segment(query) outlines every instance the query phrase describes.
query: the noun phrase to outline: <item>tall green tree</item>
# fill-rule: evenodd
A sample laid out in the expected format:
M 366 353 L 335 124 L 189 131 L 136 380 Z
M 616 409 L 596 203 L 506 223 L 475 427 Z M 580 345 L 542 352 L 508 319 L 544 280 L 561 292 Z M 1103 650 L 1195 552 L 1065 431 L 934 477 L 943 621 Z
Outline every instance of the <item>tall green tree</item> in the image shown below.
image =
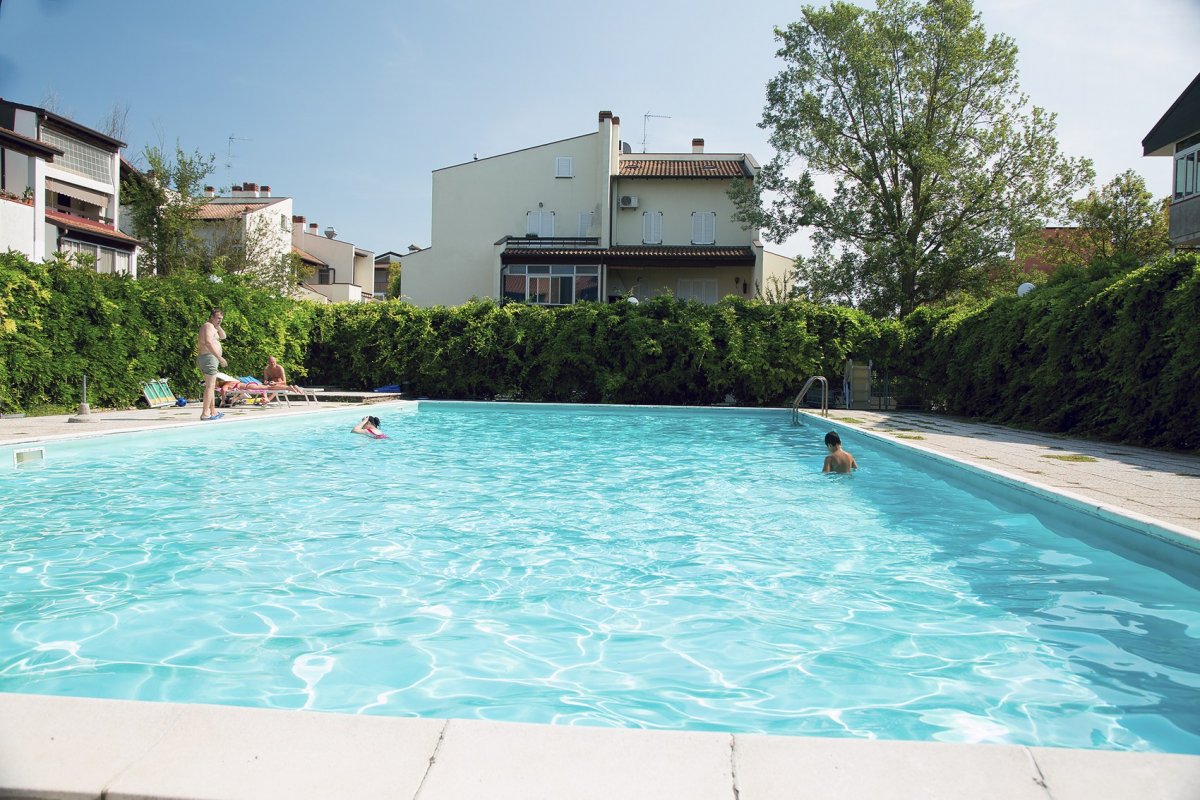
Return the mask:
M 1169 227 L 1169 198 L 1156 200 L 1147 187 L 1144 178 L 1132 170 L 1125 170 L 1098 190 L 1093 189 L 1083 199 L 1070 201 L 1068 219 L 1080 230 L 1080 237 L 1094 258 L 1119 258 L 1142 264 L 1168 254 L 1170 250 Z
M 140 263 L 155 275 L 168 275 L 203 269 L 207 259 L 207 250 L 197 231 L 198 213 L 205 200 L 201 193 L 204 180 L 214 171 L 214 156 L 202 154 L 197 150 L 187 154 L 177 143 L 173 158 L 160 147 L 147 146 L 143 154 L 148 167 L 144 172 L 132 174 L 124 180 L 121 189 L 123 202 L 129 206 L 134 235 L 144 242 Z
M 762 123 L 778 155 L 750 182 L 740 183 L 731 192 L 742 224 L 763 229 L 778 242 L 811 225 L 814 255 L 798 260 L 798 279 L 810 297 L 854 303 L 877 316 L 904 315 L 918 306 L 979 285 L 1011 251 L 1016 235 L 1041 225 L 1041 218 L 1060 216 L 1066 199 L 1093 179 L 1090 161 L 1061 156 L 1055 134 L 1055 116 L 1030 105 L 1019 89 L 1015 44 L 1006 35 L 988 37 L 970 0 L 880 0 L 874 11 L 837 0 L 827 7 L 804 6 L 801 20 L 776 31 L 784 68 L 769 84 Z M 832 190 L 822 192 L 817 186 L 832 178 Z

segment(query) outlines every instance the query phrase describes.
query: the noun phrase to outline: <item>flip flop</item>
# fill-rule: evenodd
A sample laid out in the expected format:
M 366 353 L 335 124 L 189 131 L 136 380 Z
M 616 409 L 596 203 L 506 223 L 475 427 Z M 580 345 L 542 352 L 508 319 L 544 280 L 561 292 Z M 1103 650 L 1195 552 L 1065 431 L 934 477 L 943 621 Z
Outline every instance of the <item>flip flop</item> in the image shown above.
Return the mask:
M 207 418 L 202 417 L 201 420 L 204 421 L 213 421 L 218 420 L 224 417 L 223 412 L 219 412 Z

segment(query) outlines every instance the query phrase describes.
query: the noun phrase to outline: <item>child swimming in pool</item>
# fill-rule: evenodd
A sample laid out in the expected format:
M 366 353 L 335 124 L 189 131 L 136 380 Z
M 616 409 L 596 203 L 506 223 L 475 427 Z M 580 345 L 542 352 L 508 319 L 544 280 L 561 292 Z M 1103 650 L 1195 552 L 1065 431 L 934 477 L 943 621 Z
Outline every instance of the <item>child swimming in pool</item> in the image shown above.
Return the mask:
M 853 470 L 857 470 L 858 466 L 853 456 L 841 448 L 840 436 L 836 432 L 832 431 L 825 435 L 825 444 L 830 454 L 824 459 L 823 472 L 849 473 Z
M 382 433 L 379 429 L 381 423 L 378 417 L 374 416 L 366 416 L 354 428 L 352 432 L 358 434 L 364 434 L 376 439 L 387 439 L 386 435 Z

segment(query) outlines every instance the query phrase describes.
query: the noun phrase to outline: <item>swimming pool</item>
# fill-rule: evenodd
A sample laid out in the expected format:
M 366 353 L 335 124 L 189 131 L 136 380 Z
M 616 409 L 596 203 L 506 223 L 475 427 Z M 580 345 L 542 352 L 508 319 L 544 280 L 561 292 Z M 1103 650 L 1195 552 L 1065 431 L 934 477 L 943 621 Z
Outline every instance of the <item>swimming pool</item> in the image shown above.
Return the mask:
M 0 690 L 416 716 L 783 734 L 983 742 L 1200 753 L 1200 556 L 1156 542 L 1126 551 L 1113 544 L 1125 533 L 1014 492 L 969 493 L 950 473 L 931 474 L 851 433 L 846 442 L 864 469 L 854 476 L 820 475 L 823 427 L 789 425 L 787 411 L 608 408 L 423 403 L 416 412 L 382 411 L 386 442 L 348 434 L 361 411 L 47 445 L 44 467 L 14 470 L 7 449 L 0 475 Z

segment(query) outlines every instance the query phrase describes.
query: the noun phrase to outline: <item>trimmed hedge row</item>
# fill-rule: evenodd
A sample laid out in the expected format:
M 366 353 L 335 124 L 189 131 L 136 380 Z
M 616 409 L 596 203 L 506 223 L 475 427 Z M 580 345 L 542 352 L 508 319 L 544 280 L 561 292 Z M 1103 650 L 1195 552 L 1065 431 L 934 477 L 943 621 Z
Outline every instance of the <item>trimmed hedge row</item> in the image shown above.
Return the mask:
M 557 309 L 480 300 L 458 307 L 420 308 L 399 302 L 318 305 L 276 297 L 229 277 L 217 284 L 201 276 L 133 280 L 95 274 L 61 262 L 35 264 L 12 252 L 0 256 L 0 411 L 75 404 L 84 372 L 89 376 L 89 401 L 98 406 L 127 406 L 139 398 L 141 382 L 166 376 L 177 391 L 195 396 L 201 379 L 192 361 L 195 332 L 214 304 L 226 309 L 226 352 L 233 374 L 258 374 L 268 354 L 278 357 L 294 380 L 360 389 L 399 383 L 415 395 L 441 398 L 711 405 L 731 395 L 746 405 L 787 403 L 808 375 L 823 374 L 836 382 L 848 354 L 905 377 L 892 383 L 893 395 L 947 412 L 1052 431 L 1186 450 L 1200 450 L 1200 263 L 1195 256 L 1167 258 L 1134 270 L 1115 263 L 1058 271 L 1048 284 L 1023 298 L 1005 297 L 970 308 L 919 309 L 902 322 L 873 320 L 857 310 L 800 302 L 772 304 L 729 297 L 712 307 L 662 297 L 636 305 L 583 303 Z
M 712 404 L 732 395 L 744 404 L 761 405 L 790 401 L 808 375 L 838 372 L 846 353 L 898 349 L 899 325 L 877 322 L 858 311 L 799 302 L 779 305 L 729 298 L 713 306 L 661 297 L 637 305 L 581 303 L 559 309 L 480 300 L 458 307 L 419 308 L 396 302 L 319 307 L 305 363 L 316 381 L 365 387 L 401 383 L 416 395 L 443 398 L 509 398 L 534 401 L 679 404 Z
M 906 319 L 906 371 L 925 387 L 934 406 L 951 413 L 1050 431 L 1187 451 L 1200 451 L 1200 259 L 1195 255 L 1168 257 L 1133 270 L 1118 263 L 1100 262 L 1085 269 L 1061 268 L 1047 284 L 1023 298 L 1004 297 L 970 310 L 918 310 Z
M 259 374 L 268 355 L 276 355 L 283 363 L 302 368 L 301 356 L 311 325 L 311 306 L 272 296 L 230 277 L 217 284 L 201 276 L 134 280 L 95 273 L 60 260 L 37 264 L 12 251 L 0 255 L 0 412 L 79 404 L 83 374 L 87 375 L 89 404 L 100 407 L 126 407 L 141 397 L 141 383 L 165 376 L 176 393 L 196 397 L 201 377 L 193 362 L 197 330 L 215 304 L 226 310 L 224 326 L 229 335 L 226 351 L 231 373 Z

